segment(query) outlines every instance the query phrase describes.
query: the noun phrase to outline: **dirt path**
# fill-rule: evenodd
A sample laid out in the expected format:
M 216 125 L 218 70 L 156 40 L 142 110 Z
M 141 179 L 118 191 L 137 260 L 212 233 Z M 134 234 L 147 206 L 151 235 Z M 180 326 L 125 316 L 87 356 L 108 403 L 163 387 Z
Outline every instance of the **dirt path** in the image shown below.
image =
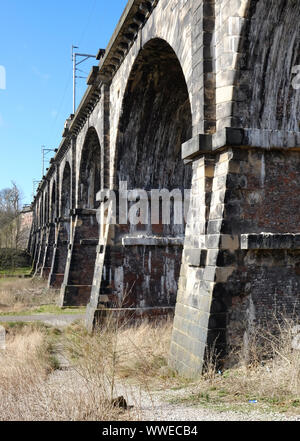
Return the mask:
M 58 315 L 52 314 L 34 314 L 36 315 L 14 316 L 0 316 L 0 323 L 15 322 L 42 322 L 48 325 L 51 325 L 55 327 L 64 327 L 69 325 L 78 320 L 83 320 L 85 316 L 84 314 L 56 314 Z

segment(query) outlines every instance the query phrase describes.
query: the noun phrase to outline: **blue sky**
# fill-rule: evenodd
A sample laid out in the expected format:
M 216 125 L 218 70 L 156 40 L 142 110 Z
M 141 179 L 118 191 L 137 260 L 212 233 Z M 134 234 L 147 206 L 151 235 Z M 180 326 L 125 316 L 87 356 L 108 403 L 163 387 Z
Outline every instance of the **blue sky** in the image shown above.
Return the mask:
M 72 44 L 79 46 L 79 52 L 96 54 L 99 48 L 105 48 L 126 5 L 127 0 L 54 0 L 50 1 L 38 0 L 10 0 L 0 3 L 0 67 L 4 66 L 6 73 L 6 89 L 2 91 L 0 82 L 0 189 L 10 186 L 11 181 L 15 181 L 22 190 L 24 195 L 23 203 L 31 203 L 33 180 L 40 180 L 42 172 L 41 146 L 44 145 L 48 148 L 55 148 L 59 145 L 65 120 L 72 112 L 72 73 L 71 50 Z M 86 80 L 78 79 L 77 105 L 86 89 Z M 98 63 L 95 59 L 78 66 L 88 73 L 92 65 Z

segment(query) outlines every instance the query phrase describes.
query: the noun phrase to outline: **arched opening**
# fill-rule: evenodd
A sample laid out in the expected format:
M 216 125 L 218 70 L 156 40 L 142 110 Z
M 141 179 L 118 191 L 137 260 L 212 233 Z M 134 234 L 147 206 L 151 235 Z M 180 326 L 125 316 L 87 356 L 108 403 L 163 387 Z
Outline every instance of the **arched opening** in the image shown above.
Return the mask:
M 115 239 L 117 253 L 113 248 L 107 258 L 108 266 L 112 266 L 112 271 L 106 269 L 106 274 L 113 274 L 113 282 L 107 279 L 107 284 L 113 287 L 113 298 L 123 302 L 123 306 L 139 308 L 154 308 L 175 307 L 185 230 L 184 217 L 184 190 L 189 190 L 191 185 L 192 167 L 184 164 L 181 158 L 181 145 L 192 137 L 192 116 L 187 84 L 179 61 L 172 47 L 161 39 L 153 39 L 141 50 L 133 67 L 124 96 L 116 150 L 116 179 L 115 186 L 120 189 L 120 182 L 126 182 L 128 190 L 141 189 L 146 192 L 148 199 L 147 203 L 149 208 L 147 221 L 134 224 L 119 225 L 116 229 Z M 164 219 L 162 213 L 165 204 L 160 197 L 157 222 L 153 222 L 153 214 L 151 194 L 152 190 L 169 192 L 179 190 L 182 198 L 182 213 L 181 222 L 175 221 L 175 203 L 171 197 L 169 222 Z M 132 201 L 128 203 L 129 213 L 133 206 Z M 120 259 L 119 247 L 121 244 L 123 255 Z
M 49 203 L 48 192 L 45 193 L 44 206 L 44 222 L 46 225 L 49 221 Z
M 92 209 L 96 208 L 100 205 L 96 200 L 96 196 L 100 189 L 100 145 L 97 133 L 94 128 L 90 128 L 88 131 L 82 152 L 80 167 L 79 184 L 78 195 L 79 193 L 79 199 L 78 204 L 80 208 L 85 208 Z
M 42 194 L 39 205 L 39 214 L 40 228 L 44 227 L 43 226 L 43 210 L 44 206 L 43 199 L 44 199 Z
M 56 182 L 54 181 L 52 186 L 51 201 L 51 222 L 53 223 L 55 222 L 56 214 Z
M 73 229 L 72 238 L 72 253 L 68 260 L 65 273 L 64 283 L 62 287 L 62 305 L 67 306 L 85 306 L 89 300 L 93 279 L 96 256 L 96 247 L 98 243 L 99 227 L 96 216 L 96 209 L 100 205 L 96 200 L 97 194 L 100 190 L 100 145 L 97 133 L 94 128 L 90 128 L 87 133 L 83 147 L 81 157 L 78 186 L 78 202 L 75 216 L 72 220 Z
M 71 201 L 71 170 L 70 166 L 68 162 L 66 162 L 63 174 L 62 184 L 61 191 L 61 217 L 68 219 L 70 215 Z
M 50 197 L 49 198 L 49 210 L 48 208 L 49 222 L 47 232 L 47 236 L 46 253 L 44 261 L 44 265 L 42 271 L 42 277 L 48 278 L 51 270 L 54 249 L 55 239 L 55 220 L 57 216 L 56 213 L 56 183 L 57 182 L 53 181 L 52 188 L 49 192 Z
M 63 281 L 68 252 L 68 248 L 70 241 L 70 224 L 71 194 L 71 168 L 69 162 L 66 162 L 61 183 L 60 218 L 57 227 L 57 237 L 51 271 L 49 277 L 49 285 L 55 287 L 60 287 Z
M 181 159 L 181 144 L 192 136 L 192 119 L 190 102 L 186 83 L 180 63 L 174 51 L 164 40 L 154 39 L 149 42 L 139 54 L 131 73 L 124 97 L 117 144 L 118 160 L 117 171 L 118 182 L 127 180 L 128 188 L 140 188 L 148 190 L 166 188 L 189 188 L 191 179 L 191 167 L 186 167 Z
M 299 89 L 295 88 L 294 81 L 300 62 L 300 12 L 299 3 L 293 0 L 249 0 L 248 11 L 242 31 L 238 52 L 245 55 L 240 57 L 236 67 L 236 76 L 234 84 L 240 85 L 235 89 L 234 100 L 240 104 L 233 107 L 233 115 L 236 125 L 243 128 L 250 128 L 274 130 L 300 131 L 300 110 Z

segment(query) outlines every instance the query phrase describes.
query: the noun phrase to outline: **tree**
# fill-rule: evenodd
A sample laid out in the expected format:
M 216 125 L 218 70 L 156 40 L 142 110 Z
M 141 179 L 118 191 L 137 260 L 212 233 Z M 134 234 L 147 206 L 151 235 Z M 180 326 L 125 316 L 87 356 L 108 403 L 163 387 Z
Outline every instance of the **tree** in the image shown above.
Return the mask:
M 13 181 L 11 188 L 7 188 L 0 190 L 0 248 L 18 248 L 18 244 L 20 239 L 21 229 L 21 219 L 20 215 L 21 211 L 21 191 Z

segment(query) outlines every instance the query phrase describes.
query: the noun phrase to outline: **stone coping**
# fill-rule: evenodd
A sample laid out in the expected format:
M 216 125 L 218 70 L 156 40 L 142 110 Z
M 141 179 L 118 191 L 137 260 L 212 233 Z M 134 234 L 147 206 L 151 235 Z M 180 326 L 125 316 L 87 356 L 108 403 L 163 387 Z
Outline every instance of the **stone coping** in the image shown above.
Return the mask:
M 122 245 L 125 246 L 183 246 L 184 242 L 184 237 L 170 237 L 148 236 L 124 236 L 126 237 L 122 237 Z
M 246 250 L 274 250 L 278 249 L 287 250 L 300 250 L 300 234 L 280 234 L 264 233 L 259 234 L 245 234 L 241 235 L 241 249 Z
M 267 149 L 278 149 L 283 150 L 296 149 L 300 149 L 300 132 L 294 132 L 275 130 L 264 130 L 252 128 L 225 128 L 213 134 L 199 134 L 189 140 L 182 145 L 182 159 L 187 160 L 192 159 L 201 154 L 214 152 L 225 147 L 249 147 Z

